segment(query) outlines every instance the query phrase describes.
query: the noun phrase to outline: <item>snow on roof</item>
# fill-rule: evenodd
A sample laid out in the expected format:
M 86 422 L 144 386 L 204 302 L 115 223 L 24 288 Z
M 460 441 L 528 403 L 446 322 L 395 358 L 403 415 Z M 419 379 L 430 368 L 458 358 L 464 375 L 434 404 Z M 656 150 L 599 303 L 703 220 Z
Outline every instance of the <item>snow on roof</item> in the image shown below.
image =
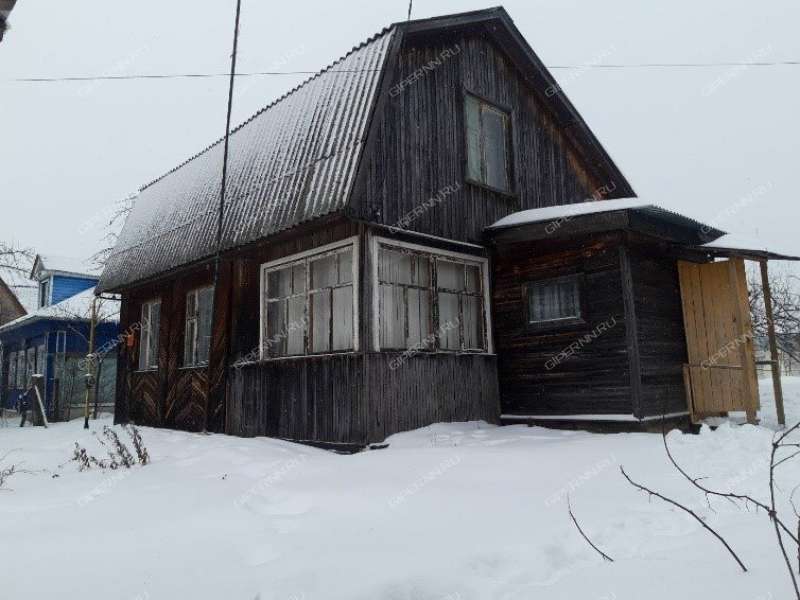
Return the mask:
M 775 255 L 775 258 L 782 257 L 793 259 L 798 259 L 797 256 L 780 248 L 776 248 L 771 242 L 768 247 L 765 242 L 757 237 L 742 236 L 738 234 L 727 234 L 712 242 L 703 245 L 702 248 L 729 250 L 754 251 L 768 254 Z
M 99 276 L 101 269 L 85 260 L 71 257 L 49 254 L 38 254 L 37 258 L 45 271 L 84 275 L 91 277 Z
M 651 203 L 635 198 L 612 200 L 595 200 L 579 203 L 525 210 L 511 214 L 490 225 L 488 229 L 497 229 L 517 226 L 525 224 L 559 220 L 584 215 L 636 208 L 651 207 L 657 208 Z
M 89 321 L 91 317 L 91 307 L 95 290 L 91 288 L 56 304 L 41 308 L 6 324 L 0 328 L 1 333 L 39 319 Z M 119 315 L 120 301 L 104 299 L 98 300 L 97 309 L 97 322 L 110 322 L 115 323 L 119 322 Z

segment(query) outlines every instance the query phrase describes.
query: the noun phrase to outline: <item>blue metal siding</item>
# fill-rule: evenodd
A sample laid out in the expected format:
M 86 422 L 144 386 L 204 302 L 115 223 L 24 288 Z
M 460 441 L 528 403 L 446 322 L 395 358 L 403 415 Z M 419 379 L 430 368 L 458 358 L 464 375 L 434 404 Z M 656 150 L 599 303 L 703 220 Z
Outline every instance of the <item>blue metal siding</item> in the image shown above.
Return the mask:
M 90 278 L 83 278 L 55 275 L 52 280 L 52 299 L 51 304 L 56 304 L 95 286 L 98 279 Z
M 45 343 L 47 343 L 46 356 L 47 366 L 45 392 L 45 404 L 49 412 L 53 401 L 54 364 L 55 346 L 58 331 L 66 331 L 66 354 L 88 354 L 88 341 L 89 327 L 87 322 L 52 320 L 39 320 L 0 335 L 0 342 L 3 346 L 3 378 L 0 382 L 0 406 L 14 409 L 23 390 L 10 389 L 2 384 L 7 383 L 9 354 Z M 114 341 L 118 341 L 118 324 L 105 322 L 98 325 L 96 332 L 96 348 L 113 352 L 118 350 Z

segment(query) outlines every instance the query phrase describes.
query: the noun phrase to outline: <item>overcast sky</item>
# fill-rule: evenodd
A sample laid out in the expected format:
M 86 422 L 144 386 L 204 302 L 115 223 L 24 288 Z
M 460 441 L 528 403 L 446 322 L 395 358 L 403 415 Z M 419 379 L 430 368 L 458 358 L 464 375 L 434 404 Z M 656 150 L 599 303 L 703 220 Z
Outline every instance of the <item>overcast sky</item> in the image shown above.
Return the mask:
M 226 79 L 35 83 L 14 82 L 18 77 L 217 72 L 228 69 L 235 0 L 82 0 L 78 2 L 20 0 L 11 17 L 12 28 L 0 45 L 0 237 L 44 252 L 83 257 L 99 248 L 101 227 L 113 203 L 208 145 L 224 133 Z M 800 255 L 797 179 L 800 156 L 800 66 L 748 67 L 721 66 L 713 68 L 574 69 L 553 71 L 563 88 L 642 198 L 746 236 L 757 237 L 783 251 Z M 546 65 L 582 65 L 604 63 L 766 62 L 800 60 L 800 3 L 796 0 L 675 0 L 657 3 L 638 0 L 517 0 L 503 4 Z M 239 70 L 319 70 L 383 27 L 406 16 L 407 2 L 342 0 L 333 2 L 243 0 Z M 286 75 L 238 79 L 233 120 L 239 122 L 307 77 Z M 490 4 L 466 0 L 415 0 L 414 18 L 485 8 Z

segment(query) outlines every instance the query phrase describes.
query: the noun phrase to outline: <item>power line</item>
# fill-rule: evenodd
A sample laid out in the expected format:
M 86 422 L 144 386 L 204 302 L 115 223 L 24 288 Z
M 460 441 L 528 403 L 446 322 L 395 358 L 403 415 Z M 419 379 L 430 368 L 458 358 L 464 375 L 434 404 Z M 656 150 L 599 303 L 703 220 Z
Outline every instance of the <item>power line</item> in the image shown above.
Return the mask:
M 581 70 L 592 69 L 653 69 L 743 67 L 747 68 L 754 67 L 800 66 L 800 60 L 789 60 L 787 61 L 761 62 L 719 62 L 697 63 L 637 63 L 565 65 L 548 65 L 547 69 L 577 69 Z M 42 77 L 35 77 L 13 78 L 5 81 L 28 83 L 76 82 L 108 81 L 186 79 L 198 79 L 230 77 L 230 73 L 178 73 L 176 74 L 148 74 Z M 261 71 L 236 73 L 234 77 L 313 75 L 324 73 L 352 73 L 375 72 L 381 69 L 333 69 L 324 71 Z

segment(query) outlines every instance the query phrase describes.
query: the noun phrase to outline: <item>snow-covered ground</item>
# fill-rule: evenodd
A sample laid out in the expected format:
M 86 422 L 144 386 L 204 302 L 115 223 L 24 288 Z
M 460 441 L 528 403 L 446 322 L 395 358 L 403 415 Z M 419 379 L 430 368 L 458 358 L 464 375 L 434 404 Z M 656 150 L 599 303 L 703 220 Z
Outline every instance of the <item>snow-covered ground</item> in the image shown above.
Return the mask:
M 659 434 L 603 435 L 518 426 L 499 428 L 477 423 L 438 425 L 390 438 L 390 447 L 347 456 L 269 439 L 247 439 L 141 428 L 153 464 L 122 472 L 80 471 L 69 460 L 75 440 L 100 455 L 97 443 L 79 421 L 43 428 L 0 428 L 0 454 L 13 449 L 7 460 L 37 473 L 15 475 L 0 494 L 0 598 L 9 600 L 62 598 L 88 600 L 224 599 L 333 600 L 603 599 L 608 600 L 672 599 L 781 600 L 794 597 L 771 527 L 764 514 L 739 510 L 724 500 L 707 501 L 668 465 Z M 767 463 L 773 420 L 769 380 L 762 380 L 764 427 L 726 425 L 694 435 L 669 434 L 675 456 L 693 474 L 709 476 L 708 486 L 730 487 L 766 499 Z M 619 464 L 635 479 L 693 507 L 727 538 L 750 570 L 743 574 L 721 545 L 686 515 L 633 489 L 619 474 Z M 604 562 L 579 535 L 567 515 L 566 492 L 585 531 L 615 562 Z M 800 477 L 800 459 L 779 468 L 782 504 Z M 800 418 L 800 377 L 785 381 L 789 417 Z M 92 422 L 97 432 L 109 421 Z

